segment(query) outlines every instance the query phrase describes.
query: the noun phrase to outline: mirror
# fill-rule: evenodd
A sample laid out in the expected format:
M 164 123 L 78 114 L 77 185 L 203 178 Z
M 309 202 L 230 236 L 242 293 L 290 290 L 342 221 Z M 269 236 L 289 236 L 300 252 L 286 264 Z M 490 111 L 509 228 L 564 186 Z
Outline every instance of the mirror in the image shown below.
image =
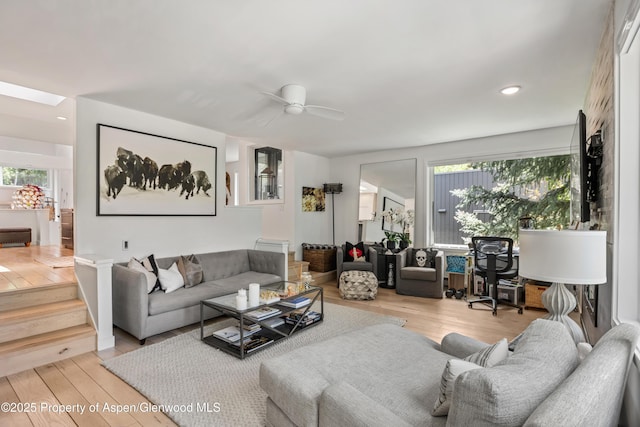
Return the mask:
M 367 164 L 361 164 L 360 179 L 359 214 L 358 222 L 359 226 L 358 235 L 359 241 L 370 242 L 381 242 L 385 237 L 385 231 L 408 234 L 411 241 L 414 241 L 414 228 L 413 213 L 415 209 L 416 174 L 416 159 L 401 160 Z M 385 216 L 383 212 L 388 213 L 392 208 L 394 212 L 403 212 L 403 215 Z

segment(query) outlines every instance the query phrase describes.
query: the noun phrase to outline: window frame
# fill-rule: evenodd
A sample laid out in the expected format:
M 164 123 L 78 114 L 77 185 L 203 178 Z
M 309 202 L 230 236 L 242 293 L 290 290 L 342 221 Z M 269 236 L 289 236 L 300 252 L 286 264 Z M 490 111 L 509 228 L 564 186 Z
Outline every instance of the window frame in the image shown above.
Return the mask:
M 435 176 L 435 167 L 457 164 L 471 163 L 504 160 L 512 160 L 533 157 L 542 157 L 562 155 L 570 155 L 570 141 L 567 141 L 566 147 L 556 148 L 505 153 L 506 152 L 460 157 L 454 157 L 426 162 L 427 174 L 426 180 L 427 198 L 426 202 L 427 206 L 426 213 L 426 239 L 427 245 L 438 249 L 447 250 L 467 250 L 469 246 L 462 244 L 438 244 L 434 242 L 435 232 L 434 228 L 435 204 L 434 194 Z
M 51 191 L 53 187 L 53 170 L 50 168 L 40 168 L 25 166 L 18 166 L 14 165 L 0 164 L 0 178 L 1 176 L 3 168 L 11 168 L 16 169 L 27 170 L 46 171 L 47 175 L 47 186 L 35 184 L 36 185 L 46 192 Z M 3 188 L 18 189 L 23 187 L 25 185 L 8 185 L 4 184 L 2 179 L 0 179 L 0 187 Z

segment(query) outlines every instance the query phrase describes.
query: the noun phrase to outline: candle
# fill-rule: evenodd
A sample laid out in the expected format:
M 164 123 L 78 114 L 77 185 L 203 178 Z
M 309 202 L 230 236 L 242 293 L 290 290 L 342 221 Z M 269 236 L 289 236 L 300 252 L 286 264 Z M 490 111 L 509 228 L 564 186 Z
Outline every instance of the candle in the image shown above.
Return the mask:
M 236 308 L 239 310 L 243 310 L 247 308 L 247 301 L 246 296 L 237 295 L 236 298 Z
M 242 297 L 246 297 L 247 296 L 246 291 L 245 289 L 239 289 L 238 291 L 238 295 Z
M 256 283 L 251 283 L 249 286 L 249 306 L 255 306 L 259 305 L 260 284 Z

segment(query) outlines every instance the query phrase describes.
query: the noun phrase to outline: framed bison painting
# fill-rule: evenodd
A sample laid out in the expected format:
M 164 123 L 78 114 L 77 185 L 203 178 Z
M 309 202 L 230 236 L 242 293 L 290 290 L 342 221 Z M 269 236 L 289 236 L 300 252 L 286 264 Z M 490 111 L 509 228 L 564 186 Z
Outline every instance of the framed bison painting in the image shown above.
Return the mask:
M 116 127 L 97 123 L 97 215 L 128 216 L 174 216 L 185 215 L 212 216 L 216 215 L 216 204 L 217 148 L 201 144 Z

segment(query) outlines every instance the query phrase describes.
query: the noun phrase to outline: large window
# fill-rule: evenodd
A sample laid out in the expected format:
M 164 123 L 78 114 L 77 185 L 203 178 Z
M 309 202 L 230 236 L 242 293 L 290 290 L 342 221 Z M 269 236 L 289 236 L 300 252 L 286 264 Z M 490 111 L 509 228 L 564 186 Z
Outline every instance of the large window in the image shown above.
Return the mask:
M 50 174 L 49 170 L 39 169 L 20 168 L 0 166 L 0 170 L 2 177 L 1 185 L 6 186 L 21 186 L 29 184 L 38 186 L 44 188 L 50 188 Z
M 522 159 L 489 161 L 474 163 L 438 166 L 434 168 L 434 200 L 433 223 L 434 243 L 442 245 L 466 245 L 474 235 L 491 235 L 516 238 L 520 218 L 530 217 L 537 228 L 564 227 L 569 226 L 570 216 L 570 155 L 561 156 L 535 157 Z

